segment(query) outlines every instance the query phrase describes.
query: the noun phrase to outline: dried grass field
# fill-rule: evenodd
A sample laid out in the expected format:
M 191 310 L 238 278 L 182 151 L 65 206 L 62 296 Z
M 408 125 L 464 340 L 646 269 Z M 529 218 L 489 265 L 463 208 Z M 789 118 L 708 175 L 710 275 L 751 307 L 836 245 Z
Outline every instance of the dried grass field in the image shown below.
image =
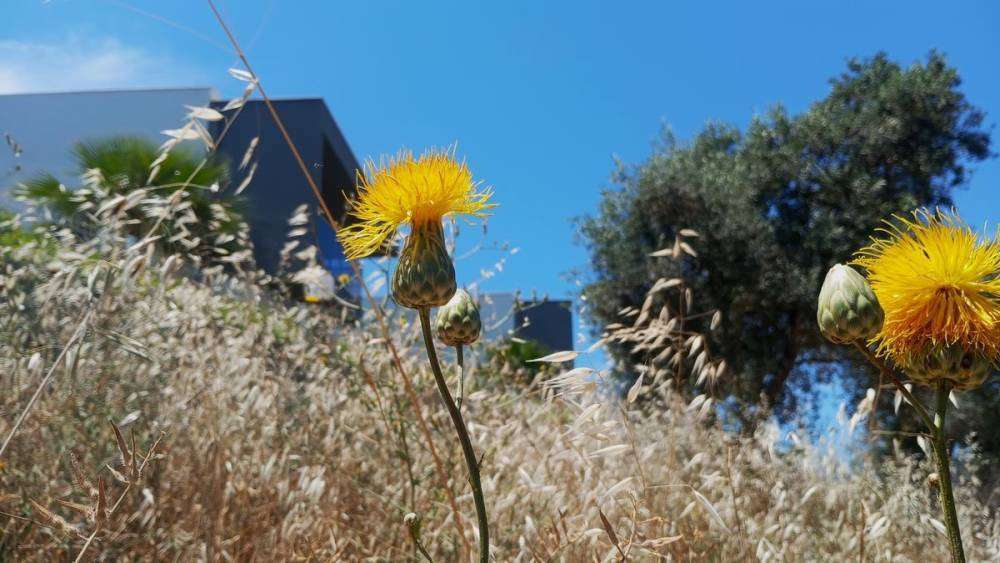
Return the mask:
M 55 227 L 4 248 L 1 285 L 3 329 L 0 335 L 0 436 L 7 437 L 37 391 L 37 400 L 0 458 L 0 558 L 31 561 L 82 560 L 262 561 L 289 560 L 397 561 L 418 559 L 403 516 L 412 512 L 421 520 L 420 540 L 437 561 L 470 560 L 476 548 L 474 512 L 461 456 L 433 387 L 415 326 L 387 307 L 382 325 L 370 312 L 358 322 L 345 322 L 337 309 L 286 303 L 245 272 L 182 268 L 183 257 L 158 255 L 115 230 L 130 204 L 170 210 L 172 202 L 154 197 L 103 209 L 105 230 L 87 240 Z M 855 559 L 887 561 L 943 560 L 946 556 L 927 461 L 898 454 L 875 466 L 862 448 L 850 456 L 763 421 L 753 433 L 734 434 L 721 428 L 705 395 L 685 399 L 671 392 L 671 379 L 650 377 L 625 400 L 605 391 L 598 376 L 584 369 L 547 371 L 533 385 L 520 385 L 497 364 L 478 360 L 473 348 L 463 408 L 481 463 L 493 535 L 493 556 L 497 561 L 706 560 L 829 561 Z M 957 493 L 970 559 L 986 561 L 1000 556 L 1000 528 L 973 482 L 960 481 Z M 864 403 L 844 428 L 864 427 Z

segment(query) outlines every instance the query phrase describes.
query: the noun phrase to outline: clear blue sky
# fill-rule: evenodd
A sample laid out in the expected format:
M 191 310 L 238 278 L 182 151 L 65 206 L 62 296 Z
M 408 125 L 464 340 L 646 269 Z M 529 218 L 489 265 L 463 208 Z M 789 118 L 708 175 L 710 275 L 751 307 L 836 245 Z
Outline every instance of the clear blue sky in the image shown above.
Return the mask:
M 932 47 L 941 50 L 960 71 L 969 100 L 988 111 L 988 124 L 1000 121 L 1000 9 L 995 2 L 623 2 L 501 2 L 275 1 L 227 0 L 220 4 L 272 96 L 320 96 L 325 98 L 359 158 L 456 142 L 477 176 L 495 187 L 499 208 L 490 223 L 490 238 L 520 247 L 501 273 L 482 287 L 488 290 L 534 289 L 564 298 L 575 291 L 562 274 L 587 265 L 586 251 L 575 243 L 571 218 L 594 211 L 616 155 L 631 164 L 647 157 L 662 125 L 668 123 L 681 138 L 689 138 L 711 119 L 742 125 L 778 101 L 797 113 L 828 92 L 828 79 L 842 71 L 847 57 L 884 51 L 904 64 L 922 58 Z M 22 0 L 6 4 L 0 27 L 0 91 L 136 86 L 211 85 L 229 97 L 241 86 L 225 74 L 235 57 L 221 48 L 226 42 L 204 2 Z M 959 211 L 973 224 L 1000 220 L 1000 164 L 995 160 L 978 166 L 969 189 L 958 194 Z M 460 266 L 459 276 L 469 281 L 498 256 L 485 252 Z

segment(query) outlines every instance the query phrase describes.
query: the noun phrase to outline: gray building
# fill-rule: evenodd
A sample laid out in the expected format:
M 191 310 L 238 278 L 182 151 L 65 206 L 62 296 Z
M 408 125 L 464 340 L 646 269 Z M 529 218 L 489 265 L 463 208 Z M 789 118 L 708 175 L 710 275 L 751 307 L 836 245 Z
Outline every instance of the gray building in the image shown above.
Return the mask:
M 513 337 L 536 341 L 553 351 L 573 350 L 572 313 L 572 302 L 568 300 L 533 300 L 519 301 L 513 293 L 483 293 L 477 299 L 483 324 L 484 338 L 493 341 L 505 338 Z
M 181 127 L 188 107 L 224 107 L 212 88 L 171 88 L 0 95 L 0 132 L 8 137 L 9 150 L 0 151 L 0 206 L 17 211 L 23 206 L 9 195 L 13 186 L 41 172 L 50 172 L 69 187 L 79 183 L 71 148 L 79 141 L 122 135 L 144 137 L 159 143 L 166 139 L 161 131 Z M 287 222 L 295 208 L 306 203 L 313 212 L 309 232 L 319 250 L 319 260 L 334 277 L 351 270 L 329 225 L 318 218 L 316 200 L 266 106 L 259 100 L 249 100 L 239 112 L 229 110 L 229 129 L 222 137 L 223 121 L 212 122 L 211 134 L 218 142 L 217 152 L 229 161 L 236 182 L 244 175 L 236 170 L 252 139 L 258 138 L 256 152 L 257 169 L 244 192 L 247 218 L 258 264 L 268 271 L 274 271 L 289 228 Z M 331 210 L 342 220 L 345 209 L 345 197 L 353 192 L 358 163 L 322 98 L 274 100 L 277 110 Z

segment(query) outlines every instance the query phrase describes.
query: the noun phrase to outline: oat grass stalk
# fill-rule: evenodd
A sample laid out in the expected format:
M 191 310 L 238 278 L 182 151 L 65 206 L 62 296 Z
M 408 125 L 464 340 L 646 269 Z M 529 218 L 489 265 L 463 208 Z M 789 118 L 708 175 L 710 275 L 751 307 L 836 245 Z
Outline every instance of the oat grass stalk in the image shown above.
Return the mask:
M 480 544 L 480 562 L 485 563 L 489 562 L 489 533 L 485 502 L 482 488 L 478 461 L 461 412 L 454 401 L 444 378 L 436 352 L 431 331 L 429 308 L 423 307 L 418 310 L 425 347 L 439 393 L 449 413 L 455 428 L 469 472 L 469 478 L 477 513 Z
M 80 563 L 108 519 L 115 515 L 130 492 L 143 476 L 151 458 L 153 458 L 160 443 L 164 436 L 162 432 L 139 462 L 137 456 L 134 433 L 132 437 L 132 447 L 130 451 L 126 445 L 119 429 L 114 423 L 109 421 L 114 431 L 122 462 L 124 464 L 127 482 L 123 490 L 113 505 L 103 515 L 103 520 L 99 520 L 93 531 L 87 538 L 84 544 L 75 558 L 73 563 Z
M 2 458 L 12 440 L 29 415 L 39 398 L 54 378 L 55 372 L 69 351 L 85 333 L 88 324 L 93 315 L 94 309 L 87 309 L 83 315 L 73 334 L 61 351 L 36 389 L 29 401 L 21 412 L 0 448 L 0 458 Z

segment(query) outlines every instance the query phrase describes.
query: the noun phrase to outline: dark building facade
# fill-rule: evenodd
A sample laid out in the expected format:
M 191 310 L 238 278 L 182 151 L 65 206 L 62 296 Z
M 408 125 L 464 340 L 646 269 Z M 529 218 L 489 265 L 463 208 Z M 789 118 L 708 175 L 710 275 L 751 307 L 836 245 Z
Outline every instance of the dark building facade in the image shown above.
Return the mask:
M 522 308 L 515 310 L 513 316 L 513 324 L 516 337 L 527 340 L 532 340 L 542 344 L 553 351 L 573 350 L 572 317 L 572 301 L 543 301 L 525 304 Z
M 483 322 L 483 338 L 488 341 L 500 341 L 512 337 L 534 341 L 553 351 L 573 350 L 573 333 L 572 302 L 568 300 L 521 300 L 516 293 L 500 293 L 480 293 L 476 296 Z
M 307 227 L 314 237 L 320 263 L 336 278 L 341 274 L 350 274 L 351 270 L 332 229 L 322 217 L 318 203 L 294 156 L 263 100 L 249 100 L 241 110 L 228 110 L 225 117 L 233 119 L 223 137 L 222 130 L 227 120 L 214 123 L 213 137 L 218 139 L 218 152 L 226 157 L 234 169 L 239 165 L 253 138 L 259 139 L 255 152 L 257 167 L 251 181 L 244 191 L 244 207 L 257 262 L 265 271 L 274 272 L 279 264 L 281 250 L 286 242 L 289 229 L 288 221 L 296 208 L 304 204 L 309 206 L 311 220 Z M 272 100 L 275 108 L 318 187 L 326 204 L 341 223 L 346 219 L 346 199 L 354 195 L 359 164 L 323 100 L 318 98 Z M 225 101 L 213 101 L 211 106 L 222 111 Z

